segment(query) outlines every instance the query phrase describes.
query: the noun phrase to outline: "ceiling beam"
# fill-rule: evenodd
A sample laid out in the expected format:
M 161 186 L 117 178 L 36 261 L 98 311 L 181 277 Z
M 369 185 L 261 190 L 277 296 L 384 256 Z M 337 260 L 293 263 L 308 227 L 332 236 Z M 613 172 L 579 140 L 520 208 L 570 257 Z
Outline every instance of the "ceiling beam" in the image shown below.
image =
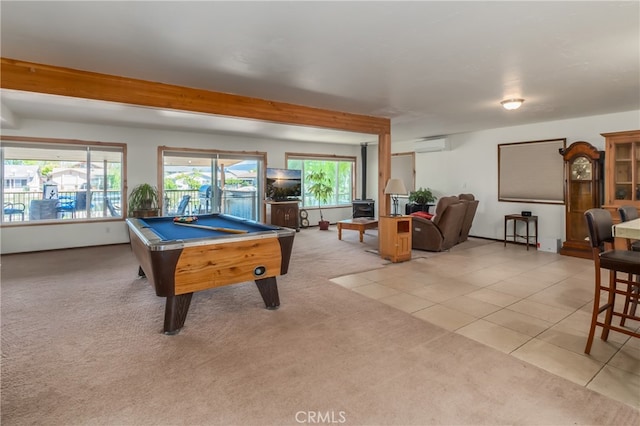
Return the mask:
M 205 90 L 153 82 L 85 71 L 28 62 L 5 58 L 1 58 L 0 85 L 3 89 L 9 89 L 129 104 L 138 106 L 186 111 L 259 120 L 285 124 L 325 128 L 369 134 L 390 134 L 390 119 L 328 110 Z
M 328 110 L 210 91 L 103 74 L 4 58 L 0 58 L 0 88 L 128 104 L 145 107 L 178 110 L 259 120 L 285 124 L 324 128 L 378 135 L 379 173 L 378 194 L 379 198 L 378 215 L 388 215 L 390 211 L 389 195 L 383 193 L 384 185 L 390 177 L 390 144 L 391 140 L 390 119 Z

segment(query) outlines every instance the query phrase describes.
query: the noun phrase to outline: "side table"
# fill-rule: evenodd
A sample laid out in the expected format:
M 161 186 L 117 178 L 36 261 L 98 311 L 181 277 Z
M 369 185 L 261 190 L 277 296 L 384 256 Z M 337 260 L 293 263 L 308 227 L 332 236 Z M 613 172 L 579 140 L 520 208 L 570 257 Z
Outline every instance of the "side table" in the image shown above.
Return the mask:
M 531 237 L 535 239 L 534 247 L 538 248 L 537 247 L 538 239 L 538 216 L 524 216 L 520 214 L 512 214 L 504 216 L 504 246 L 506 246 L 507 241 L 508 237 L 513 237 L 513 242 L 517 242 L 517 238 L 524 238 L 526 242 L 526 247 L 528 251 L 531 239 Z M 517 233 L 517 225 L 516 227 L 518 221 L 521 221 L 525 223 L 526 230 L 526 234 L 522 235 Z M 507 227 L 509 220 L 513 220 L 513 234 L 507 234 Z M 530 232 L 530 223 L 534 223 L 535 234 L 531 235 Z
M 412 216 L 399 216 L 381 216 L 379 222 L 379 253 L 381 257 L 395 263 L 411 260 L 412 248 Z

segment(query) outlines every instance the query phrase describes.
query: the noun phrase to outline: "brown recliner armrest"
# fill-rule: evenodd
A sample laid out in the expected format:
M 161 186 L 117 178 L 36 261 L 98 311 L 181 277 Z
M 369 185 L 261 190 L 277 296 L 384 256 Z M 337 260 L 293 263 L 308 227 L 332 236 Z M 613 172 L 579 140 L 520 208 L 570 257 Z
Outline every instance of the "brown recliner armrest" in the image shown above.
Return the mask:
M 412 219 L 412 248 L 417 249 L 431 251 L 441 251 L 444 238 L 439 228 L 430 220 L 414 216 Z

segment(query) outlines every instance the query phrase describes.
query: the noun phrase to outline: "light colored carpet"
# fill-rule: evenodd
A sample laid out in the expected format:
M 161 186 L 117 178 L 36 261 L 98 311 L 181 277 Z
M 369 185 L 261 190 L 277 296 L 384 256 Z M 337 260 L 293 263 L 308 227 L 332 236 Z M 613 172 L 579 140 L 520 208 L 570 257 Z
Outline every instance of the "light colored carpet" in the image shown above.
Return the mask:
M 327 278 L 382 267 L 388 262 L 367 251 L 376 245 L 375 235 L 365 235 L 365 244 L 359 244 L 356 232 L 344 234 L 344 241 L 338 241 L 334 227 L 327 233 L 310 228 L 296 234 L 290 273 L 278 278 L 281 306 L 277 311 L 267 311 L 253 282 L 195 293 L 184 329 L 176 336 L 161 335 L 164 304 L 144 279 L 136 279 L 137 263 L 127 245 L 3 256 L 2 261 L 2 370 L 1 401 L 3 425 L 43 424 L 54 425 L 176 425 L 274 425 L 310 423 L 309 418 L 348 425 L 505 424 L 583 424 L 640 425 L 639 411 L 546 372 L 531 365 L 329 282 Z M 435 262 L 438 256 L 421 253 Z

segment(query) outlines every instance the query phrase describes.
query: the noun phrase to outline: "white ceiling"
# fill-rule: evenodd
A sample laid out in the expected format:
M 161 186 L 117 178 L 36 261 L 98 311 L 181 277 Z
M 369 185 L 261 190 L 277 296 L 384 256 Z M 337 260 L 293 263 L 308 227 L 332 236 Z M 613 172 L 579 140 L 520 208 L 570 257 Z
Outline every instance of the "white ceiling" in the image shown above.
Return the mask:
M 391 118 L 393 141 L 640 109 L 640 2 L 607 1 L 603 2 L 486 2 L 393 2 L 215 2 L 211 1 L 179 2 L 41 2 L 1 1 L 1 53 L 3 57 L 360 114 Z M 282 139 L 356 143 L 372 140 L 371 136 L 143 108 L 47 95 L 1 90 L 4 127 L 28 117 L 136 126 L 246 134 Z M 500 100 L 519 96 L 527 100 L 518 111 L 505 111 L 499 105 Z

